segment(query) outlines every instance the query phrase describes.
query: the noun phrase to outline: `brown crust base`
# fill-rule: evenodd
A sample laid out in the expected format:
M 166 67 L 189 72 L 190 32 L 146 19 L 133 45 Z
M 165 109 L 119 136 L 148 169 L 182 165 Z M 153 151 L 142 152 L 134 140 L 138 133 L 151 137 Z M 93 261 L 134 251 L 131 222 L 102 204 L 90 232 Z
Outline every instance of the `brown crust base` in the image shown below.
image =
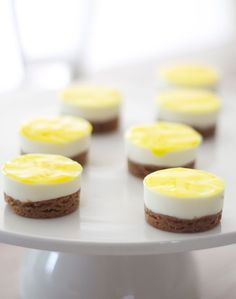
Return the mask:
M 170 216 L 160 214 L 152 212 L 152 211 L 145 207 L 145 217 L 147 222 L 154 227 L 164 231 L 172 232 L 177 233 L 190 233 L 203 232 L 211 229 L 218 225 L 220 222 L 222 214 L 222 211 L 216 214 L 192 219 L 182 219 Z
M 71 159 L 79 163 L 83 166 L 85 166 L 87 164 L 88 158 L 88 151 L 87 151 L 85 152 L 84 152 L 72 157 L 68 157 Z M 21 152 L 20 150 L 21 155 L 27 154 L 21 150 Z
M 160 166 L 160 167 L 152 165 L 149 165 L 139 164 L 128 159 L 128 169 L 131 174 L 135 176 L 140 178 L 144 178 L 147 175 L 155 171 L 165 169 L 171 167 Z M 181 165 L 178 167 L 193 168 L 194 168 L 195 162 L 196 161 L 193 161 L 185 165 Z
M 83 166 L 85 166 L 87 164 L 88 158 L 88 151 L 81 153 L 78 155 L 71 157 L 69 158 L 79 163 Z
M 93 129 L 93 133 L 97 134 L 98 133 L 106 133 L 114 131 L 118 128 L 119 124 L 119 119 L 117 116 L 116 118 L 105 122 L 94 122 L 90 121 L 90 122 L 92 125 Z
M 24 217 L 33 218 L 54 218 L 64 216 L 73 212 L 79 207 L 80 190 L 70 195 L 44 201 L 32 202 L 22 202 L 11 197 L 6 194 L 4 194 L 5 201 L 9 204 L 10 208 L 17 214 Z
M 214 136 L 216 132 L 216 127 L 214 124 L 214 126 L 206 128 L 202 129 L 204 128 L 192 127 L 197 131 L 205 138 L 209 138 Z

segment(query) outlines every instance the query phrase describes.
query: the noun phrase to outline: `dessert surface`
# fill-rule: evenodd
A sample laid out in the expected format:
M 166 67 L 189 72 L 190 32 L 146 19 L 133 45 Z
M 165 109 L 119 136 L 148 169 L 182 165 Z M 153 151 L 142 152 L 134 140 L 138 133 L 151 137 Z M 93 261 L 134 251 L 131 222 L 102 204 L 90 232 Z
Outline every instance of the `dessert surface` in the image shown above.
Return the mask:
M 224 190 L 224 182 L 220 178 L 213 174 L 206 171 L 194 169 L 180 168 L 171 168 L 156 172 L 155 172 L 147 176 L 144 180 L 144 186 L 151 190 L 153 192 L 164 195 L 169 196 L 173 198 L 187 198 L 194 199 L 206 198 L 214 196 L 221 194 Z
M 174 85 L 193 86 L 197 87 L 206 86 L 210 86 L 214 85 L 218 82 L 219 78 L 219 74 L 218 73 L 215 69 L 210 67 L 206 65 L 190 64 L 180 64 L 178 65 L 171 66 L 169 67 L 163 68 L 161 72 L 161 76 L 169 83 Z
M 36 141 L 46 143 L 64 144 L 66 143 L 75 141 L 89 135 L 92 131 L 92 127 L 90 123 L 83 119 L 77 117 L 77 118 L 69 116 L 63 116 L 59 117 L 56 116 L 52 117 L 39 117 L 33 118 L 24 123 L 20 128 L 19 133 L 24 137 Z
M 81 107 L 90 108 L 95 108 L 97 109 L 107 107 L 116 106 L 120 104 L 122 99 L 121 93 L 117 90 L 112 88 L 99 86 L 82 85 L 67 87 L 61 94 L 62 101 L 68 104 Z
M 156 100 L 157 104 L 161 107 L 169 110 L 184 113 L 197 114 L 201 114 L 218 111 L 220 107 L 220 102 L 217 96 L 211 92 L 206 90 L 196 89 L 179 89 L 167 91 L 160 93 Z
M 81 165 L 63 156 L 56 155 L 36 154 L 28 154 L 19 156 L 5 163 L 3 167 L 3 172 L 4 176 L 21 183 L 30 184 L 43 185 L 61 183 L 65 183 L 74 179 L 81 175 L 82 169 Z
M 201 142 L 201 135 L 191 128 L 185 125 L 181 124 L 165 122 L 159 122 L 157 123 L 144 125 L 134 126 L 129 129 L 126 134 L 126 139 L 133 144 L 138 147 L 145 148 L 149 150 L 155 155 L 160 156 L 172 152 L 186 150 L 196 148 Z

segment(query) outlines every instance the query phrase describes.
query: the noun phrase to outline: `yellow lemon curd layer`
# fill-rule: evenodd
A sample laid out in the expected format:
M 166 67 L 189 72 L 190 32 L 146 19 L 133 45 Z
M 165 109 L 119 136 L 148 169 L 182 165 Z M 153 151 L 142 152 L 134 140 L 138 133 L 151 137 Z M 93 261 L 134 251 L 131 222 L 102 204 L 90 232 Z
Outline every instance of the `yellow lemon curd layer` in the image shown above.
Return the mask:
M 220 102 L 214 93 L 206 90 L 196 89 L 178 89 L 176 90 L 172 90 L 161 93 L 156 99 L 157 103 L 162 107 L 169 110 L 177 112 L 186 113 L 199 114 L 213 112 L 218 111 L 220 107 Z
M 191 64 L 184 64 L 180 65 L 176 65 L 164 68 L 161 71 L 161 75 L 164 79 L 172 84 L 177 85 L 194 86 L 198 87 L 203 86 L 211 86 L 215 84 L 216 84 L 219 79 L 219 75 L 217 71 L 214 69 L 205 65 Z
M 39 117 L 32 119 L 25 123 L 20 127 L 19 133 L 26 138 L 36 141 L 41 142 L 59 144 L 63 144 L 75 141 L 83 137 L 90 135 L 92 131 L 92 127 L 89 122 L 83 119 L 75 117 L 65 116 L 60 117 Z
M 139 147 L 145 148 L 151 151 L 155 155 L 160 156 L 166 154 L 170 152 L 180 151 L 194 148 L 198 146 L 201 142 L 202 138 L 200 134 L 190 127 L 186 125 L 176 123 L 162 122 L 157 123 L 137 126 L 132 127 L 127 131 L 126 136 L 127 140 L 131 142 L 135 145 Z
M 117 106 L 121 103 L 122 97 L 121 93 L 118 90 L 111 88 L 99 86 L 78 85 L 76 86 L 72 86 L 67 88 L 62 92 L 61 97 L 64 102 L 68 104 L 85 108 L 101 108 Z
M 47 184 L 64 183 L 72 180 L 81 175 L 82 170 L 82 166 L 78 163 L 70 159 L 63 156 L 56 155 L 38 154 L 28 154 L 26 155 L 19 156 L 7 162 L 3 166 L 3 174 L 8 177 L 18 182 L 29 184 Z
M 221 194 L 224 190 L 224 182 L 220 178 L 213 174 L 206 171 L 193 169 L 181 168 L 171 168 L 167 169 L 154 172 L 145 177 L 144 182 L 144 186 L 154 192 L 167 196 L 179 198 L 205 198 Z

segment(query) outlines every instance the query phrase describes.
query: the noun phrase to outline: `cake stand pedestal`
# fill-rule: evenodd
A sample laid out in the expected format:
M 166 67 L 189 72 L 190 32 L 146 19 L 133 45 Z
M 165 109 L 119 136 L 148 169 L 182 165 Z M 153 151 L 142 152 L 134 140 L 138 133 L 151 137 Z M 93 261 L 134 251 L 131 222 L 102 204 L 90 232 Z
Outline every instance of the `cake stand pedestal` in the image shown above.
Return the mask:
M 199 298 L 197 293 L 198 285 L 194 262 L 190 253 L 184 253 L 166 254 L 143 256 L 84 256 L 80 255 L 36 250 L 31 250 L 25 260 L 21 280 L 21 293 L 22 299 L 40 299 L 44 298 L 51 299 L 136 299 L 155 299 L 172 298 L 179 299 L 190 298 L 192 299 Z

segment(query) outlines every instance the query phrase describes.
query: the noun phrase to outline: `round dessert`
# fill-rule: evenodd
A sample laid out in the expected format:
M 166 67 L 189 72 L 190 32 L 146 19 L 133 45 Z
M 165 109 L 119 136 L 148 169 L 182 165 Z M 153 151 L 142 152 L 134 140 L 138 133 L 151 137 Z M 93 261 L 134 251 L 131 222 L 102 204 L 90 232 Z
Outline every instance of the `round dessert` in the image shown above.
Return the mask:
M 118 127 L 121 102 L 122 97 L 119 91 L 115 89 L 98 86 L 79 85 L 75 86 L 71 86 L 63 91 L 61 96 L 62 100 L 61 110 L 62 114 L 64 114 L 83 117 L 88 120 L 92 124 L 94 133 L 103 133 L 113 131 L 117 129 Z
M 163 68 L 160 72 L 161 81 L 168 87 L 183 87 L 206 88 L 215 89 L 218 83 L 219 79 L 219 75 L 217 71 L 213 68 L 206 65 L 196 64 L 179 64 Z
M 92 129 L 91 124 L 86 120 L 79 118 L 67 116 L 63 116 L 59 117 L 36 117 L 24 123 L 19 129 L 21 153 L 25 154 L 32 153 L 39 153 L 63 155 L 76 161 L 83 165 L 86 165 L 88 154 Z
M 2 168 L 3 176 L 3 182 L 4 196 L 6 201 L 12 210 L 18 215 L 31 218 L 52 218 L 66 215 L 76 210 L 79 206 L 80 190 L 80 181 L 82 170 L 82 166 L 78 163 L 68 158 L 59 155 L 37 154 L 29 154 L 19 156 L 5 163 Z
M 163 122 L 158 123 L 142 125 L 131 127 L 126 134 L 126 149 L 128 161 L 128 169 L 131 174 L 143 178 L 148 174 L 157 170 L 173 167 L 180 167 L 178 166 L 193 168 L 195 163 L 197 151 L 202 139 L 200 134 L 190 127 L 182 124 Z
M 191 126 L 199 132 L 205 137 L 213 136 L 215 132 L 216 128 L 217 121 L 220 109 L 220 102 L 216 95 L 208 90 L 196 89 L 177 89 L 163 92 L 158 95 L 156 99 L 156 102 L 158 119 L 166 121 L 183 123 Z
M 190 233 L 206 231 L 211 229 L 220 223 L 222 212 L 224 193 L 224 182 L 214 174 L 201 170 L 182 168 L 171 168 L 169 169 L 157 171 L 145 177 L 144 182 L 144 195 L 145 213 L 146 221 L 151 225 L 161 230 L 179 233 Z

